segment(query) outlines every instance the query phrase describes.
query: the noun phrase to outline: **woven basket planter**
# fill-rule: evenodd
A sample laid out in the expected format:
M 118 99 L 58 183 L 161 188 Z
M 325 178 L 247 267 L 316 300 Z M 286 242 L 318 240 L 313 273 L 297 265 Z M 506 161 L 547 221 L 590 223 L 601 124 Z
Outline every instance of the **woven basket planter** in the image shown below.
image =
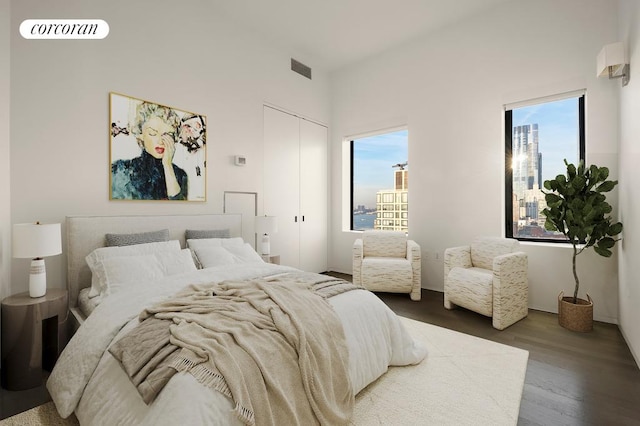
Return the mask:
M 564 292 L 561 292 L 558 297 L 558 319 L 561 326 L 569 330 L 579 332 L 589 332 L 593 330 L 593 301 L 587 293 L 588 300 L 578 298 L 577 303 L 573 303 L 573 297 L 563 297 Z

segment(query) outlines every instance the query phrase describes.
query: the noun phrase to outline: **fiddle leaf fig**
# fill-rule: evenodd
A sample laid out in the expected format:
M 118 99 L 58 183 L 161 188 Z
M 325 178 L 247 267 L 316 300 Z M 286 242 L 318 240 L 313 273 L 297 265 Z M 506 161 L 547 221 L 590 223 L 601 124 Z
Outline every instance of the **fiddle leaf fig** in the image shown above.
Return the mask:
M 622 224 L 620 223 L 616 223 L 608 227 L 607 234 L 607 235 L 612 236 L 614 236 L 620 234 L 622 231 Z
M 604 248 L 602 248 L 599 246 L 594 246 L 594 250 L 600 255 L 604 257 L 611 257 L 612 253 L 612 251 L 608 249 Z
M 561 197 L 553 193 L 551 193 L 545 195 L 545 199 L 548 206 L 549 205 L 560 202 L 561 201 Z
M 595 190 L 601 193 L 604 192 L 608 192 L 612 190 L 615 186 L 617 183 L 617 181 L 606 181 L 599 185 Z
M 605 180 L 608 178 L 609 174 L 609 169 L 606 167 L 601 167 L 599 168 L 600 178 L 601 180 Z
M 541 213 L 546 217 L 545 229 L 562 233 L 573 246 L 573 273 L 575 281 L 574 302 L 576 304 L 579 287 L 579 280 L 576 270 L 576 256 L 591 246 L 596 253 L 604 257 L 611 257 L 612 249 L 620 238 L 612 238 L 622 233 L 623 227 L 622 222 L 614 222 L 610 215 L 613 209 L 611 205 L 607 202 L 604 193 L 612 191 L 619 182 L 608 180 L 609 174 L 609 168 L 592 165 L 587 168 L 581 160 L 578 167 L 565 161 L 566 169 L 566 175 L 557 175 L 555 179 L 546 180 L 543 185 L 545 189 L 544 193 L 547 206 Z
M 615 244 L 615 240 L 612 238 L 608 237 L 604 237 L 597 243 L 598 247 L 604 248 L 608 249 L 613 247 Z
M 581 190 L 585 186 L 586 180 L 583 176 L 579 175 L 576 175 L 571 181 L 571 185 L 573 189 L 577 190 Z

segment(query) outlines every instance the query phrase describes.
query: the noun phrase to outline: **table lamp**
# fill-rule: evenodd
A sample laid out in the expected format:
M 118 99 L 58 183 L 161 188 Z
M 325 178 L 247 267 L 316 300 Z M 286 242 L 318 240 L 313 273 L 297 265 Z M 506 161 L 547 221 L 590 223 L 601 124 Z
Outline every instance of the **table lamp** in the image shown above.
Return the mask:
M 277 221 L 275 216 L 268 216 L 256 216 L 255 228 L 257 234 L 262 235 L 261 242 L 261 253 L 262 257 L 270 255 L 270 245 L 269 234 L 277 232 Z
M 34 223 L 13 224 L 12 250 L 14 258 L 31 258 L 29 285 L 29 294 L 31 298 L 43 297 L 46 293 L 46 274 L 45 263 L 43 257 L 56 255 L 62 253 L 61 240 L 61 224 L 42 224 L 38 222 Z

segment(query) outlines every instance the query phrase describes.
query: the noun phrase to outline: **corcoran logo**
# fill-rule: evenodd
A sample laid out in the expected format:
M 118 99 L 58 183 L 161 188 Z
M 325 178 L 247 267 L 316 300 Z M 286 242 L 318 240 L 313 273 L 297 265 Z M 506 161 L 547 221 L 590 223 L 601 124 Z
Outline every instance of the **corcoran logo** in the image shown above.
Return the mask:
M 20 26 L 20 33 L 24 39 L 103 39 L 109 34 L 109 26 L 106 21 L 98 19 L 27 19 L 22 22 Z

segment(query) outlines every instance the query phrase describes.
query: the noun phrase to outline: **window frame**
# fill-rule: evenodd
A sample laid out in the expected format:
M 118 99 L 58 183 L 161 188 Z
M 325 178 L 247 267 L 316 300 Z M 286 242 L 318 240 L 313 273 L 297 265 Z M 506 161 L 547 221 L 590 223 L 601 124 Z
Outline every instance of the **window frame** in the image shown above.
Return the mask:
M 351 138 L 349 142 L 349 147 L 350 153 L 349 151 L 350 165 L 350 185 L 349 208 L 349 218 L 350 223 L 349 228 L 350 231 L 354 231 L 354 216 L 353 211 L 354 189 L 354 144 L 355 138 Z
M 566 239 L 520 237 L 513 235 L 513 177 L 512 160 L 513 138 L 513 122 L 512 111 L 520 106 L 505 107 L 504 115 L 505 147 L 505 190 L 504 194 L 505 206 L 505 236 L 519 241 L 558 244 L 567 243 Z M 575 94 L 559 97 L 553 97 L 531 101 L 528 105 L 542 104 L 575 97 L 578 101 L 578 148 L 579 160 L 586 162 L 585 101 L 586 93 L 582 90 L 580 94 Z M 540 182 L 541 189 L 544 189 L 543 182 Z

